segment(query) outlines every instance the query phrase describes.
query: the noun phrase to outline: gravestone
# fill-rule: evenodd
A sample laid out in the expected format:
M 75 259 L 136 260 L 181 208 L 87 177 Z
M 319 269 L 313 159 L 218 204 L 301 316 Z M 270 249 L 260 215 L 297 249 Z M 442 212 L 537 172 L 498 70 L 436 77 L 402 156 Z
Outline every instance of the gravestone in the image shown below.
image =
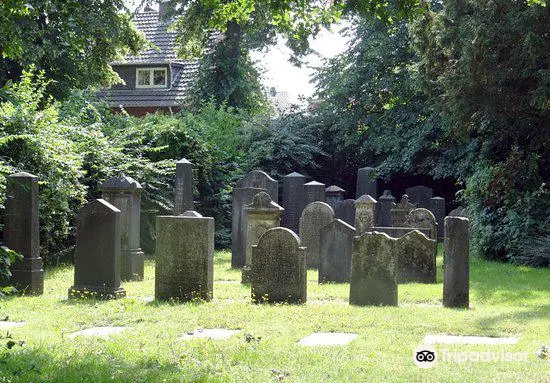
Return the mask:
M 353 241 L 355 235 L 356 229 L 350 225 L 339 219 L 335 219 L 330 223 L 322 228 L 320 234 L 320 250 L 319 273 L 319 283 L 333 282 L 338 283 L 346 283 L 350 281 L 351 263 L 351 256 Z
M 69 298 L 83 298 L 116 299 L 126 296 L 125 290 L 121 287 L 120 266 L 121 231 L 121 211 L 103 199 L 96 199 L 83 206 L 79 211 L 77 219 L 74 278 L 74 284 L 69 290 L 68 294 Z
M 257 302 L 305 303 L 307 299 L 306 288 L 307 288 L 305 248 L 300 246 L 300 238 L 288 228 L 277 227 L 267 231 L 261 236 L 257 245 L 253 246 L 252 267 L 252 301 Z
M 444 237 L 444 219 L 446 215 L 445 203 L 445 199 L 441 197 L 432 197 L 429 202 L 429 209 L 433 214 L 436 220 L 437 224 L 437 236 L 438 240 L 442 240 Z
M 429 238 L 430 234 L 430 230 L 421 228 L 403 227 L 382 227 L 376 226 L 372 228 L 372 231 L 382 232 L 393 238 L 399 238 L 404 236 L 408 233 L 414 230 L 417 230 Z
M 141 250 L 140 245 L 140 230 L 141 198 L 142 188 L 140 184 L 131 177 L 123 176 L 111 178 L 102 184 L 100 188 L 103 199 L 119 209 L 121 212 L 121 280 L 142 280 L 144 275 L 144 254 Z
M 245 207 L 245 212 L 247 216 L 246 241 L 246 264 L 242 270 L 242 283 L 250 283 L 250 276 L 252 253 L 252 246 L 257 244 L 260 237 L 269 229 L 280 226 L 280 222 L 284 209 L 272 200 L 267 192 L 261 192 L 253 197 L 253 202 Z
M 376 208 L 377 202 L 374 198 L 369 195 L 364 195 L 355 201 L 355 227 L 357 231 L 357 235 L 361 235 L 371 230 L 374 225 L 375 227 Z
M 327 225 L 335 219 L 335 215 L 333 209 L 327 204 L 323 202 L 313 202 L 306 206 L 302 213 L 300 220 L 300 237 L 302 246 L 306 247 L 307 268 L 319 268 L 320 250 L 320 232 L 323 227 Z
M 409 226 L 405 224 L 407 216 L 410 212 L 416 208 L 415 204 L 410 203 L 408 195 L 404 194 L 400 202 L 392 207 L 391 212 L 392 226 L 397 227 L 404 227 Z
M 325 196 L 325 184 L 320 183 L 316 181 L 312 181 L 304 185 L 305 202 L 305 206 L 311 203 L 316 201 L 325 202 L 326 197 Z
M 293 172 L 283 177 L 283 207 L 285 210 L 282 221 L 283 226 L 290 229 L 295 232 L 298 232 L 299 228 L 299 222 L 302 211 L 304 207 L 305 198 L 304 195 L 304 185 L 305 177 L 299 173 Z
M 353 305 L 364 306 L 368 305 L 379 306 L 383 305 L 394 306 L 398 306 L 398 293 L 397 276 L 398 258 L 395 249 L 395 243 L 397 239 L 392 238 L 383 233 L 373 232 L 368 232 L 360 236 L 354 238 L 351 265 L 351 274 L 349 303 Z
M 157 216 L 157 244 L 155 258 L 155 299 L 162 300 L 171 300 L 190 301 L 196 299 L 208 301 L 212 298 L 213 290 L 214 221 L 212 217 L 205 217 L 194 211 L 190 211 L 178 216 Z
M 418 230 L 414 230 L 407 233 L 396 241 L 395 248 L 398 257 L 397 280 L 398 283 L 436 283 L 436 264 L 437 244 L 436 240 L 429 238 Z
M 232 213 L 232 241 L 231 246 L 232 250 L 231 267 L 234 268 L 242 268 L 246 263 L 246 219 L 245 206 L 252 203 L 254 196 L 259 193 L 267 189 L 246 187 L 244 188 L 236 188 L 233 190 Z
M 11 267 L 11 273 L 10 284 L 17 288 L 19 292 L 32 295 L 42 295 L 44 282 L 43 262 L 40 256 L 39 235 L 39 208 L 38 204 L 39 192 L 38 177 L 25 172 L 19 172 L 7 177 L 3 238 L 5 246 L 21 254 L 24 258 L 15 262 Z
M 190 211 L 194 210 L 193 191 L 194 184 L 193 177 L 193 164 L 185 158 L 183 158 L 176 162 L 176 172 L 174 194 L 174 207 L 173 211 L 174 215 L 178 215 L 182 214 L 186 211 Z
M 444 223 L 445 238 L 444 239 L 444 275 L 443 298 L 443 306 L 455 308 L 469 308 L 469 219 L 462 217 L 446 217 Z
M 334 209 L 336 217 L 337 218 L 342 220 L 351 226 L 355 226 L 356 207 L 354 199 L 347 199 L 337 203 L 336 207 Z
M 405 226 L 413 228 L 423 228 L 429 230 L 429 238 L 437 241 L 437 223 L 433 214 L 427 209 L 420 208 L 410 211 L 405 220 Z
M 433 189 L 430 188 L 423 185 L 420 185 L 407 188 L 405 192 L 410 198 L 410 202 L 416 205 L 416 207 L 425 208 L 429 208 L 429 201 L 433 196 Z
M 377 180 L 372 178 L 375 169 L 371 167 L 366 167 L 358 169 L 357 175 L 356 194 L 356 198 L 359 198 L 363 195 L 369 195 L 376 199 L 378 195 L 377 192 Z
M 377 220 L 377 226 L 384 227 L 392 227 L 392 216 L 391 211 L 395 204 L 395 197 L 392 196 L 390 190 L 385 190 L 382 196 L 378 199 L 377 204 L 377 211 L 378 209 L 377 215 L 378 219 Z
M 265 189 L 270 196 L 273 201 L 278 202 L 278 192 L 279 194 L 278 186 L 279 188 L 278 182 L 271 177 L 266 173 L 262 171 L 258 170 L 253 170 L 245 175 L 241 180 L 237 181 L 236 186 L 238 188 L 244 188 L 249 187 L 254 188 Z
M 463 207 L 464 206 L 460 206 L 450 212 L 448 216 L 455 217 L 461 217 L 468 218 L 468 213 L 467 208 Z
M 344 196 L 345 190 L 335 185 L 331 185 L 325 189 L 325 195 L 326 203 L 330 205 L 333 209 L 335 209 L 337 204 L 342 201 L 344 200 Z

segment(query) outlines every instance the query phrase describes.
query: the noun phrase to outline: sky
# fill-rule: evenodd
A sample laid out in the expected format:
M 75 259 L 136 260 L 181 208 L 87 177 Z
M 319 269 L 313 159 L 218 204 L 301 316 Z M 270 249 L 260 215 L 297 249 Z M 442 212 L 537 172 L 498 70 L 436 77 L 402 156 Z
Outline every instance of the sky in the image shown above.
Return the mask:
M 322 30 L 315 39 L 310 39 L 310 46 L 318 54 L 311 54 L 304 58 L 302 66 L 299 68 L 290 63 L 288 60 L 290 56 L 290 49 L 286 47 L 282 38 L 281 38 L 276 46 L 271 47 L 265 52 L 251 52 L 252 59 L 258 62 L 260 71 L 263 72 L 261 82 L 268 89 L 273 87 L 280 92 L 287 91 L 289 102 L 298 104 L 300 96 L 308 98 L 312 96 L 315 89 L 314 85 L 310 83 L 310 77 L 315 72 L 313 68 L 322 64 L 324 58 L 330 58 L 344 51 L 347 46 L 347 39 L 340 33 L 341 27 L 336 26 L 332 31 L 326 30 Z M 142 0 L 124 0 L 131 10 L 135 9 Z M 158 7 L 152 4 L 152 8 Z

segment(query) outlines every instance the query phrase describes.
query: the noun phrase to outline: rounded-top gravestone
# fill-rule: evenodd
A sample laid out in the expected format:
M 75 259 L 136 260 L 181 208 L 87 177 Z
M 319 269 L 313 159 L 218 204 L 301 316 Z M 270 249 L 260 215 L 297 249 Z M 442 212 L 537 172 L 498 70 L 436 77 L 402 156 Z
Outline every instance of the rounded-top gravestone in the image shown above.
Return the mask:
M 323 202 L 313 202 L 306 206 L 302 213 L 300 220 L 300 237 L 302 245 L 306 247 L 307 261 L 307 268 L 318 268 L 320 255 L 320 232 L 323 227 L 327 225 L 335 219 L 335 214 L 333 209 L 327 204 Z
M 271 177 L 266 173 L 262 171 L 258 170 L 254 170 L 247 173 L 241 180 L 237 181 L 236 186 L 238 188 L 242 188 L 249 187 L 254 188 L 265 189 L 270 196 L 273 201 L 278 202 L 278 182 Z

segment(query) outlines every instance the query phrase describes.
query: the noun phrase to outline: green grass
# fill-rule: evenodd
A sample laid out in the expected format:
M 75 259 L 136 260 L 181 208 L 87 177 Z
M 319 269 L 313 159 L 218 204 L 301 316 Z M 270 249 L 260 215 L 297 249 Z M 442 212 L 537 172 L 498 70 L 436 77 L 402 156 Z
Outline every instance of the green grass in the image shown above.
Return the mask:
M 66 295 L 73 278 L 72 266 L 47 270 L 44 297 L 10 297 L 0 300 L 0 317 L 9 316 L 10 320 L 27 322 L 26 326 L 9 330 L 13 340 L 26 342 L 10 349 L 0 346 L 0 382 L 195 382 L 227 381 L 242 382 L 321 382 L 368 381 L 431 382 L 550 381 L 550 360 L 539 360 L 534 354 L 542 344 L 550 345 L 550 270 L 519 267 L 474 259 L 471 263 L 471 310 L 455 310 L 441 307 L 442 288 L 441 257 L 438 258 L 438 283 L 434 285 L 399 285 L 399 307 L 353 307 L 347 304 L 349 285 L 318 285 L 316 271 L 308 271 L 308 303 L 302 306 L 284 305 L 255 305 L 250 302 L 250 288 L 239 283 L 240 271 L 230 269 L 230 253 L 216 253 L 213 302 L 180 304 L 149 302 L 154 293 L 154 261 L 147 261 L 144 281 L 123 284 L 129 297 L 116 301 L 67 301 Z M 520 344 L 499 346 L 445 346 L 449 351 L 524 351 L 529 353 L 528 362 L 472 363 L 438 363 L 433 369 L 423 370 L 413 365 L 412 354 L 425 335 L 438 333 L 495 336 L 520 336 Z M 355 332 L 360 336 L 347 346 L 311 348 L 298 345 L 297 341 L 313 332 Z M 223 341 L 198 340 L 180 341 L 178 337 L 196 328 L 217 328 L 243 329 L 242 333 Z M 114 336 L 107 340 L 84 338 L 68 339 L 67 334 L 81 329 L 104 325 L 132 327 L 131 331 Z M 245 332 L 261 340 L 249 342 L 244 339 Z

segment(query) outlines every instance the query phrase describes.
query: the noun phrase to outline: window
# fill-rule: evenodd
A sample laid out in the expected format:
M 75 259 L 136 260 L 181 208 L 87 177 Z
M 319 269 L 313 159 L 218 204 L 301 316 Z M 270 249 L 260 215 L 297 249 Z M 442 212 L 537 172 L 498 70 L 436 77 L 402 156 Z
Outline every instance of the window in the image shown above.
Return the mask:
M 160 88 L 167 87 L 167 68 L 137 68 L 136 71 L 136 88 Z

